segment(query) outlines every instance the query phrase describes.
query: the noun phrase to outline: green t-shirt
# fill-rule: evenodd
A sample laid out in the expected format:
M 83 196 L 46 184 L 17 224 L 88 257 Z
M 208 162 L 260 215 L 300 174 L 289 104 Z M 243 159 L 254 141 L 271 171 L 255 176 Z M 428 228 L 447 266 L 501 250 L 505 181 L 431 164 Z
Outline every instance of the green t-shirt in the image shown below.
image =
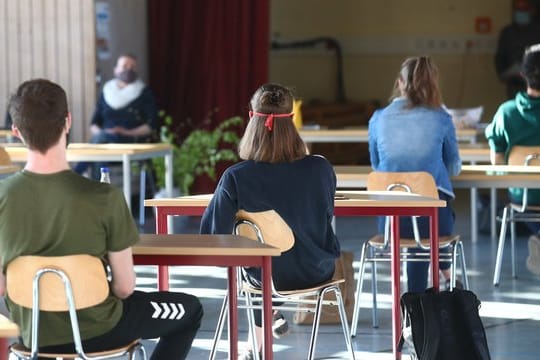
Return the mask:
M 89 180 L 69 170 L 53 174 L 39 174 L 23 171 L 0 181 L 0 257 L 4 272 L 10 261 L 21 255 L 59 256 L 74 254 L 88 254 L 104 259 L 109 251 L 118 251 L 128 248 L 138 241 L 138 232 L 121 191 L 113 186 Z M 104 302 L 94 307 L 78 311 L 79 324 L 82 338 L 86 339 L 101 335 L 112 329 L 118 322 L 122 314 L 122 302 L 111 293 Z M 69 343 L 73 341 L 68 315 L 64 312 L 41 312 L 39 338 L 41 346 Z M 31 309 L 23 308 L 14 304 L 6 295 L 6 300 L 12 319 L 20 326 L 23 340 L 26 346 L 30 344 L 31 322 Z
M 525 92 L 519 92 L 514 99 L 504 102 L 499 108 L 494 116 L 493 121 L 486 127 L 485 134 L 491 149 L 498 153 L 504 153 L 506 161 L 513 146 L 536 146 L 540 145 L 540 98 L 531 97 Z M 528 189 L 528 205 L 540 205 L 540 189 Z M 509 188 L 509 192 L 513 201 L 521 201 L 523 194 L 523 188 Z

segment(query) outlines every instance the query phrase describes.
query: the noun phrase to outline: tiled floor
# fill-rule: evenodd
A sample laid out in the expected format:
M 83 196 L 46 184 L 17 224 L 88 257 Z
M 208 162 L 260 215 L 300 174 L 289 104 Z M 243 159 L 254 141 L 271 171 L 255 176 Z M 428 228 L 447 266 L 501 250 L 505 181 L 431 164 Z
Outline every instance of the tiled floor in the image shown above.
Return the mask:
M 526 236 L 520 236 L 517 243 L 518 279 L 512 279 L 510 273 L 509 246 L 504 261 L 500 287 L 493 287 L 492 282 L 496 244 L 488 235 L 481 235 L 476 245 L 470 242 L 468 192 L 460 190 L 457 194 L 459 200 L 455 205 L 457 215 L 456 232 L 460 234 L 464 243 L 471 288 L 482 302 L 481 313 L 486 331 L 493 360 L 513 360 L 538 359 L 538 352 L 535 346 L 540 330 L 540 279 L 528 273 L 524 265 L 527 254 Z M 218 268 L 197 268 L 177 267 L 172 272 L 172 287 L 176 289 L 196 294 L 201 298 L 205 311 L 204 320 L 188 359 L 207 359 L 210 346 L 225 286 L 225 270 Z M 358 333 L 353 343 L 357 359 L 391 359 L 391 332 L 389 282 L 389 268 L 381 266 L 379 306 L 380 326 L 375 330 L 371 325 L 371 315 L 368 290 L 369 282 L 364 286 L 365 306 L 361 312 Z M 355 252 L 355 269 L 357 269 L 361 243 L 375 232 L 375 220 L 363 218 L 337 218 L 337 233 L 344 249 Z M 291 324 L 292 330 L 290 335 L 274 342 L 275 360 L 298 360 L 306 358 L 310 327 Z M 317 359 L 346 359 L 345 345 L 339 325 L 322 325 L 315 355 Z M 137 270 L 140 277 L 138 285 L 145 288 L 155 287 L 154 268 L 142 267 Z M 197 232 L 198 218 L 181 219 L 177 218 L 176 231 Z M 241 339 L 246 340 L 246 322 L 241 318 Z M 226 351 L 218 353 L 218 359 L 227 359 Z M 147 225 L 146 231 L 152 231 L 152 225 Z M 222 349 L 226 350 L 226 343 L 222 342 Z M 285 313 L 286 317 L 291 318 L 292 313 Z M 152 348 L 152 342 L 147 342 L 148 348 Z

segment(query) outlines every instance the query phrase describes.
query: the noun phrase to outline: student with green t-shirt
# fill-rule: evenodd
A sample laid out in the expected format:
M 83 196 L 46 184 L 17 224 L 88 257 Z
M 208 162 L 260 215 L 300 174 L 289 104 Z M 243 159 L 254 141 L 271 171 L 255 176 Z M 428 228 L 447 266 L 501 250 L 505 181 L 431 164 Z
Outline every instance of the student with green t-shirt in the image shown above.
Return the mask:
M 28 148 L 27 163 L 22 171 L 0 181 L 0 259 L 3 271 L 0 275 L 0 294 L 5 295 L 11 318 L 20 326 L 22 342 L 29 347 L 31 310 L 14 304 L 5 293 L 5 270 L 10 261 L 23 255 L 59 256 L 75 254 L 89 254 L 103 259 L 111 269 L 110 294 L 105 301 L 93 307 L 78 311 L 79 324 L 85 350 L 90 352 L 106 350 L 122 346 L 136 339 L 160 338 L 150 359 L 185 359 L 200 325 L 203 312 L 201 304 L 195 296 L 183 293 L 135 291 L 135 273 L 133 268 L 132 245 L 138 241 L 139 235 L 120 189 L 84 178 L 71 170 L 66 158 L 67 137 L 72 123 L 64 90 L 58 85 L 47 80 L 39 79 L 24 82 L 10 99 L 9 110 L 13 122 L 12 129 Z M 46 312 L 41 314 L 40 351 L 60 353 L 74 351 L 68 314 L 64 312 Z M 156 306 L 175 303 L 185 311 L 182 316 L 163 318 L 154 316 Z

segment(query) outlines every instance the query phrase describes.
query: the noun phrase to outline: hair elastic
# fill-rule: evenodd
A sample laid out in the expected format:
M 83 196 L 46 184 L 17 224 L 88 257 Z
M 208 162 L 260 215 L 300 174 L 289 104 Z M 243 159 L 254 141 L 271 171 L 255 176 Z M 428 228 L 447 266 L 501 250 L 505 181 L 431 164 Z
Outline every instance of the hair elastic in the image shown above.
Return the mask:
M 254 115 L 261 116 L 265 116 L 266 118 L 264 126 L 270 131 L 272 131 L 273 125 L 273 119 L 276 118 L 292 117 L 294 114 L 293 112 L 286 114 L 276 114 L 270 113 L 272 114 L 261 113 L 253 111 L 249 111 L 249 115 L 251 119 Z

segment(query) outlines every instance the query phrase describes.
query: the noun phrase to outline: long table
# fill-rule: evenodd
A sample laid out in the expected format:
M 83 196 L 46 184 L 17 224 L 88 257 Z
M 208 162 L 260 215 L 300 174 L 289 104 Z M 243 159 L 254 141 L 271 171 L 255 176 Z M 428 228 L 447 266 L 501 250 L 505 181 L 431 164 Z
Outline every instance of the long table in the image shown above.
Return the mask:
M 345 143 L 368 142 L 368 127 L 364 126 L 365 127 L 355 127 L 340 129 L 299 129 L 299 134 L 306 143 Z M 459 141 L 467 142 L 472 144 L 476 142 L 480 130 L 476 129 L 456 129 L 456 136 Z
M 397 349 L 401 332 L 400 303 L 400 263 L 398 238 L 399 240 L 399 216 L 430 216 L 430 229 L 431 249 L 430 253 L 432 270 L 432 283 L 435 288 L 439 287 L 438 266 L 438 208 L 446 206 L 446 201 L 409 194 L 389 192 L 347 191 L 345 192 L 337 192 L 345 198 L 335 200 L 335 216 L 391 216 L 392 239 L 391 246 L 391 269 L 393 310 L 392 310 L 393 353 L 396 360 L 402 356 Z M 167 218 L 172 215 L 195 216 L 202 215 L 211 198 L 212 194 L 200 195 L 161 199 L 151 199 L 145 200 L 145 206 L 153 206 L 156 211 L 156 228 L 158 233 L 166 234 L 168 230 L 168 223 Z M 163 284 L 168 282 L 168 272 L 166 267 L 160 267 L 158 283 Z M 265 353 L 266 356 L 271 356 L 271 353 Z M 265 357 L 266 360 L 272 357 Z
M 231 235 L 210 235 L 188 234 L 162 235 L 143 234 L 137 244 L 133 247 L 134 261 L 136 265 L 147 265 L 170 266 L 184 265 L 205 266 L 224 266 L 228 267 L 229 325 L 229 349 L 230 359 L 238 359 L 238 310 L 236 272 L 236 266 L 253 266 L 262 268 L 263 308 L 263 324 L 270 324 L 264 327 L 264 343 L 265 359 L 271 359 L 272 339 L 271 268 L 271 256 L 280 256 L 280 250 L 275 248 L 241 236 Z
M 78 143 L 73 143 L 68 146 L 67 153 L 67 158 L 69 162 L 79 162 L 83 161 L 94 162 L 121 162 L 123 171 L 123 191 L 128 205 L 131 209 L 131 161 L 146 160 L 162 157 L 165 159 L 165 183 L 167 194 L 172 197 L 173 181 L 173 170 L 172 155 L 173 153 L 171 145 L 163 143 L 147 143 L 141 144 L 137 143 L 121 144 L 100 144 Z M 10 156 L 12 161 L 18 163 L 22 163 L 26 162 L 27 156 L 27 148 L 21 144 L 3 144 L 5 149 Z

